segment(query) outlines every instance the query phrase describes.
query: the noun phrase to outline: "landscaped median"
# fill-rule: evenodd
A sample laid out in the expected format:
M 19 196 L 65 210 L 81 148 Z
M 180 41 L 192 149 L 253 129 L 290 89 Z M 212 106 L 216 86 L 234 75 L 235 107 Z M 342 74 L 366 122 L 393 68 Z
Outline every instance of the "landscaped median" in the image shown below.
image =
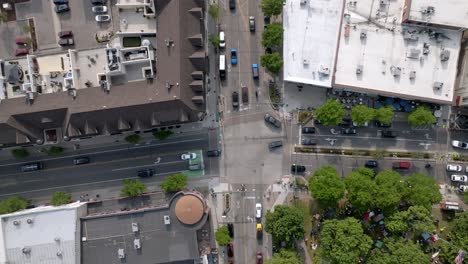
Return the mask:
M 420 159 L 431 160 L 435 159 L 434 153 L 410 152 L 400 152 L 381 150 L 356 149 L 343 149 L 325 148 L 303 147 L 296 146 L 294 149 L 295 152 L 304 153 L 329 154 L 335 155 L 354 156 L 369 156 L 377 159 L 382 158 L 388 157 L 399 158 L 407 158 Z

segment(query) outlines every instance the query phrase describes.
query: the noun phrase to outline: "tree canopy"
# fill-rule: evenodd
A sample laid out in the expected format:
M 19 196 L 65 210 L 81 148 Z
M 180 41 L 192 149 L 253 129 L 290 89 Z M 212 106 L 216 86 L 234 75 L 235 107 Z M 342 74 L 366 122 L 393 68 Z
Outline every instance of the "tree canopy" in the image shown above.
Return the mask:
M 399 235 L 403 235 L 408 232 L 411 232 L 413 235 L 418 236 L 425 232 L 431 232 L 436 228 L 431 217 L 431 212 L 423 206 L 411 206 L 407 211 L 403 211 L 397 212 L 392 215 L 388 218 L 386 222 L 386 226 L 390 232 Z
M 220 11 L 220 9 L 218 4 L 210 4 L 209 7 L 208 12 L 212 18 L 213 18 L 216 22 L 219 16 L 220 12 L 219 9 Z
M 332 219 L 324 221 L 321 233 L 320 245 L 323 250 L 322 253 L 325 258 L 334 264 L 354 264 L 359 262 L 359 258 L 364 256 L 368 252 L 372 245 L 372 241 L 370 237 L 365 234 L 361 225 L 357 219 L 353 218 L 347 218 L 343 220 Z
M 326 103 L 315 110 L 315 116 L 323 125 L 328 126 L 335 126 L 339 124 L 343 121 L 343 117 L 345 114 L 345 110 L 342 104 L 338 102 L 335 100 L 328 100 Z
M 17 196 L 13 196 L 5 200 L 0 203 L 0 214 L 5 214 L 14 212 L 25 209 L 28 205 L 28 201 L 25 199 L 21 197 Z
M 57 206 L 70 203 L 71 199 L 71 195 L 69 193 L 61 192 L 55 192 L 52 196 L 51 200 L 51 204 L 55 206 Z
M 187 176 L 183 174 L 179 173 L 178 174 L 174 174 L 167 177 L 164 180 L 160 185 L 163 190 L 168 193 L 179 191 L 187 187 Z
M 29 156 L 30 154 L 27 149 L 22 148 L 18 148 L 16 149 L 12 149 L 11 152 L 13 156 L 17 159 L 25 158 Z
M 384 249 L 374 249 L 370 254 L 366 262 L 370 264 L 403 264 L 426 263 L 430 263 L 429 257 L 421 250 L 419 246 L 414 243 L 410 240 L 406 241 L 400 238 L 385 238 L 384 241 Z
M 134 197 L 138 196 L 142 194 L 146 191 L 146 185 L 140 181 L 139 180 L 135 180 L 125 179 L 123 182 L 123 187 L 121 190 L 121 195 L 127 197 Z
M 211 36 L 210 34 L 209 40 L 212 45 L 216 48 L 218 48 L 220 44 L 220 39 L 219 35 L 212 34 Z
M 420 205 L 430 209 L 434 203 L 438 203 L 443 199 L 439 191 L 439 187 L 433 179 L 426 175 L 421 173 L 417 173 L 410 176 L 404 182 L 405 189 L 404 194 L 404 199 L 411 204 L 416 205 Z
M 353 107 L 351 111 L 351 115 L 352 121 L 356 123 L 359 126 L 361 126 L 375 118 L 375 110 L 366 106 L 362 105 L 358 105 Z
M 376 186 L 375 193 L 374 205 L 388 213 L 388 212 L 392 212 L 396 209 L 400 202 L 402 195 L 403 186 L 400 181 L 401 177 L 399 173 L 390 170 L 386 170 L 377 174 L 375 178 L 375 182 Z
M 349 201 L 353 206 L 357 210 L 361 212 L 367 211 L 373 204 L 373 200 L 375 196 L 375 192 L 376 186 L 372 178 L 374 174 L 373 170 L 366 168 L 361 168 L 357 171 L 353 172 L 344 179 L 347 191 L 347 197 Z
M 389 125 L 392 121 L 394 117 L 394 108 L 391 106 L 385 106 L 387 107 L 382 107 L 376 110 L 375 111 L 375 118 L 380 122 L 384 124 Z
M 277 52 L 275 52 L 271 54 L 266 54 L 261 56 L 260 60 L 261 65 L 267 69 L 267 70 L 276 75 L 280 72 L 281 68 L 283 65 L 283 61 L 281 55 Z
M 408 122 L 409 122 L 411 126 L 419 126 L 430 125 L 436 122 L 436 119 L 432 112 L 428 108 L 423 106 L 419 106 L 408 115 Z
M 136 134 L 131 134 L 133 135 L 129 135 L 124 138 L 124 140 L 128 142 L 133 144 L 137 144 L 141 139 L 140 135 Z
M 216 230 L 215 234 L 215 238 L 219 245 L 221 246 L 225 246 L 229 244 L 232 240 L 232 239 L 229 235 L 228 227 L 226 226 L 222 226 Z
M 453 219 L 452 235 L 452 239 L 456 245 L 457 245 L 462 248 L 467 249 L 468 249 L 468 212 L 464 212 L 460 213 L 457 213 L 454 220 Z
M 262 13 L 263 11 L 264 15 L 269 17 L 273 16 L 277 16 L 281 14 L 285 0 L 262 0 L 261 5 Z
M 325 166 L 314 172 L 313 176 L 309 178 L 309 189 L 313 197 L 320 203 L 324 205 L 334 205 L 343 197 L 345 190 L 345 185 L 338 175 L 336 169 L 330 166 Z
M 265 264 L 300 264 L 302 263 L 298 256 L 297 256 L 296 252 L 290 250 L 282 249 L 278 252 L 273 254 L 273 257 L 270 259 L 265 261 Z
M 283 32 L 284 30 L 282 24 L 278 23 L 271 23 L 273 24 L 269 24 L 262 34 L 262 44 L 266 49 L 267 47 L 272 48 L 277 47 L 282 45 L 283 41 Z
M 294 240 L 303 236 L 305 231 L 304 230 L 304 216 L 303 212 L 299 209 L 295 207 L 291 207 L 283 205 L 276 205 L 273 212 L 267 212 L 266 217 L 265 226 L 265 230 L 269 233 L 274 237 L 276 241 L 285 242 L 290 245 Z

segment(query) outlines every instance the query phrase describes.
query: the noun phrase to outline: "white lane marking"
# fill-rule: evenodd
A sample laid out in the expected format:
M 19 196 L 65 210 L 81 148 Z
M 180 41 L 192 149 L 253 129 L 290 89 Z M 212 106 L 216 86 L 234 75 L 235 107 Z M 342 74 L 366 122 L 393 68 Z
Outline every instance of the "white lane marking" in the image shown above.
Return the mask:
M 345 139 L 351 139 L 355 138 L 364 139 L 373 139 L 389 141 L 407 141 L 424 142 L 436 142 L 432 140 L 424 140 L 412 139 L 396 138 L 392 139 L 377 137 L 369 137 L 351 136 L 332 135 L 321 135 L 317 134 L 316 137 L 331 137 L 329 136 L 337 137 Z

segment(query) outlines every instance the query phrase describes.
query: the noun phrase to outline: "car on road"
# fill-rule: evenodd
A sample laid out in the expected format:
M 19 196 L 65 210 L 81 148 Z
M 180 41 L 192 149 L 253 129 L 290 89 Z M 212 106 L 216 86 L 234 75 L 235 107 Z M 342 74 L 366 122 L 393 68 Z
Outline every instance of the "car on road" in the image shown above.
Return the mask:
M 392 130 L 385 130 L 381 132 L 382 139 L 383 138 L 396 138 L 397 136 L 397 132 Z
M 143 169 L 145 170 L 140 170 L 137 172 L 137 176 L 140 177 L 150 177 L 154 175 L 154 170 L 152 169 Z
M 303 127 L 302 129 L 302 133 L 305 134 L 314 134 L 316 132 L 315 127 Z
M 264 119 L 267 122 L 278 128 L 281 128 L 281 123 L 280 121 L 269 114 L 265 114 Z
M 231 49 L 231 64 L 233 65 L 237 65 L 237 50 L 235 49 Z
M 254 79 L 258 79 L 259 77 L 259 73 L 258 64 L 252 64 L 252 74 Z
M 73 160 L 74 165 L 80 165 L 90 163 L 90 161 L 89 157 L 78 157 Z
M 355 128 L 342 128 L 341 132 L 343 133 L 341 134 L 350 135 L 355 135 L 357 132 Z
M 459 188 L 460 191 L 464 192 L 468 192 L 468 185 L 460 185 Z
M 16 49 L 15 52 L 15 56 L 23 56 L 29 54 L 29 49 L 27 48 L 18 48 L 20 49 Z
M 189 160 L 196 159 L 197 157 L 196 153 L 185 153 L 181 155 L 181 159 L 184 160 Z
M 451 180 L 455 182 L 466 182 L 468 181 L 468 177 L 465 175 L 457 175 L 453 174 L 455 175 L 451 175 Z
M 25 164 L 21 166 L 21 171 L 24 172 L 29 172 L 43 169 L 43 164 L 40 162 L 35 162 L 31 163 Z
M 468 149 L 468 143 L 456 140 L 452 140 L 451 144 L 453 145 L 451 146 L 455 148 Z
M 251 16 L 249 18 L 249 28 L 250 32 L 255 32 L 255 17 Z
M 447 164 L 446 170 L 449 172 L 461 172 L 463 168 L 462 167 L 461 165 L 449 164 Z
M 60 38 L 64 38 L 71 37 L 73 36 L 73 32 L 71 31 L 61 31 L 58 33 L 58 37 Z
M 397 162 L 393 162 L 392 164 L 392 168 L 395 169 L 410 169 L 411 165 L 411 163 L 409 162 L 404 161 L 401 161 Z
M 15 42 L 17 45 L 25 46 L 29 44 L 30 43 L 30 39 L 28 38 L 17 38 L 16 37 Z
M 237 0 L 229 0 L 229 8 L 232 10 L 234 10 L 236 6 L 236 5 L 235 1 Z
M 291 167 L 291 172 L 294 173 L 304 173 L 306 171 L 306 167 L 302 165 L 292 164 Z
M 68 4 L 70 2 L 67 0 L 53 0 L 53 3 L 56 5 Z
M 242 101 L 244 104 L 248 104 L 249 99 L 248 92 L 248 88 L 245 86 L 241 88 L 242 96 Z
M 317 141 L 316 139 L 308 138 L 302 138 L 301 144 L 304 145 L 317 145 Z
M 107 0 L 91 0 L 92 5 L 105 5 L 107 1 Z
M 263 255 L 261 251 L 257 251 L 256 258 L 257 258 L 257 262 L 255 263 L 259 264 L 263 264 Z
M 219 36 L 219 41 L 220 39 L 219 46 L 221 48 L 225 48 L 226 43 L 225 42 L 225 33 L 224 31 L 220 31 Z
M 270 142 L 268 146 L 270 150 L 276 149 L 277 148 L 282 147 L 283 144 L 281 140 L 277 141 Z
M 237 108 L 239 105 L 239 96 L 238 92 L 233 92 L 232 95 L 232 104 L 234 108 Z
M 234 255 L 233 250 L 234 252 L 234 247 L 232 243 L 229 243 L 227 246 L 227 251 L 228 257 L 231 257 L 231 259 Z
M 214 150 L 208 150 L 207 152 L 207 156 L 210 157 L 216 157 L 220 156 L 221 152 L 221 150 L 217 150 L 218 149 Z
M 351 118 L 349 118 L 345 117 L 339 125 L 342 126 L 351 126 L 353 122 L 352 122 Z
M 69 46 L 74 45 L 74 39 L 72 38 L 61 38 L 60 40 L 59 38 L 58 44 L 61 46 Z
M 378 127 L 388 128 L 391 127 L 392 124 L 390 122 L 389 124 L 385 124 L 381 122 L 377 121 L 375 121 L 375 126 Z
M 378 162 L 375 160 L 368 160 L 365 164 L 364 166 L 367 168 L 374 168 L 378 167 Z
M 70 11 L 70 9 L 68 4 L 63 4 L 59 5 L 56 5 L 54 8 L 55 12 L 57 13 L 61 13 L 65 12 Z
M 257 203 L 255 204 L 256 212 L 255 210 L 256 214 L 255 215 L 257 219 L 263 218 L 262 217 L 262 207 L 261 203 Z
M 258 240 L 261 240 L 263 236 L 263 228 L 261 223 L 257 223 L 256 226 L 256 235 Z
M 95 16 L 95 20 L 98 22 L 109 22 L 111 20 L 111 16 L 106 14 L 102 14 L 104 15 L 97 15 Z
M 234 236 L 234 227 L 232 223 L 228 223 L 227 226 L 229 235 L 232 239 Z
M 93 6 L 92 8 L 92 12 L 95 13 L 106 13 L 108 9 L 107 10 L 107 6 Z

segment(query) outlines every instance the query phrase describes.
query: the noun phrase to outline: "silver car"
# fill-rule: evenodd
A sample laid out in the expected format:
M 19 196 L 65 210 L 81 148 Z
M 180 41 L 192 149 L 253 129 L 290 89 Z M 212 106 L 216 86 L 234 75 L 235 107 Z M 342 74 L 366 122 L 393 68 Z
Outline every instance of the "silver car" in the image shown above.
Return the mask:
M 111 20 L 111 16 L 106 14 L 102 15 L 96 15 L 95 20 L 98 22 L 107 22 Z
M 460 165 L 451 164 L 447 164 L 447 166 L 446 170 L 450 172 L 458 172 L 462 171 L 462 166 Z
M 93 6 L 92 8 L 92 12 L 95 13 L 106 13 L 107 11 L 107 6 Z

